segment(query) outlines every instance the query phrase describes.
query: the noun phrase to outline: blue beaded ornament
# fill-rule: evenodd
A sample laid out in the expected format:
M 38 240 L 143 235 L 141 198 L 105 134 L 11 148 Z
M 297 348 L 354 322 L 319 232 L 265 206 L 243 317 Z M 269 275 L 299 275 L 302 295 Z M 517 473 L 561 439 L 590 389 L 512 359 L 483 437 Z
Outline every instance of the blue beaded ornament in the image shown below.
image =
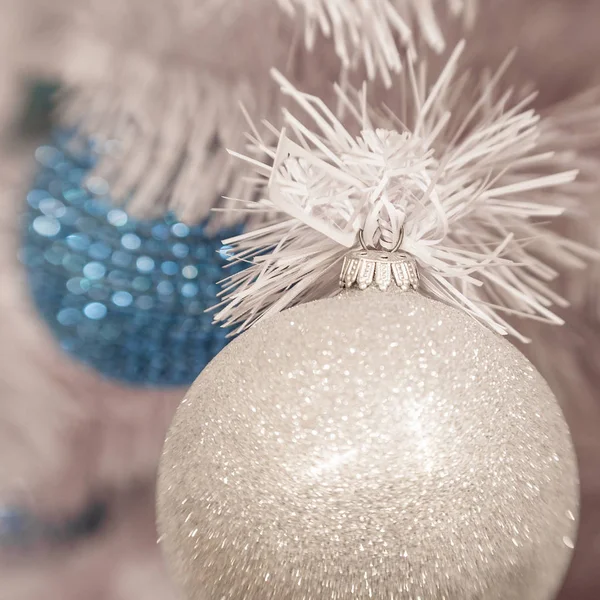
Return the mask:
M 17 507 L 0 507 L 0 550 L 5 549 L 13 550 L 15 549 L 30 550 L 37 547 L 52 546 L 58 546 L 79 541 L 98 533 L 108 523 L 109 511 L 108 502 L 101 500 L 93 500 L 78 513 L 63 519 L 45 521 L 26 509 Z
M 203 224 L 190 227 L 171 216 L 155 220 L 137 220 L 110 203 L 108 184 L 99 177 L 88 178 L 96 156 L 92 142 L 74 152 L 71 132 L 59 131 L 53 134 L 51 143 L 38 147 L 35 154 L 39 168 L 27 197 L 26 210 L 23 215 L 23 242 L 19 257 L 27 271 L 28 279 L 35 305 L 58 339 L 63 349 L 107 377 L 138 385 L 169 386 L 190 384 L 207 363 L 226 345 L 228 331 L 214 325 L 205 310 L 217 303 L 218 282 L 224 275 L 222 269 L 228 259 L 227 250 L 219 240 L 239 232 L 231 230 L 210 235 Z M 232 273 L 241 268 L 237 265 L 229 264 Z

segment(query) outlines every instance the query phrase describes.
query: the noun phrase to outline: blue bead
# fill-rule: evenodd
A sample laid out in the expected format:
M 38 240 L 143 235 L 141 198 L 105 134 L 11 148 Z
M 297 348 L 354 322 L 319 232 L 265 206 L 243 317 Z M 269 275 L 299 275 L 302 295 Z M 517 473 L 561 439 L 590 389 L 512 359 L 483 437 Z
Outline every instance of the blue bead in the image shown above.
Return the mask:
M 186 244 L 180 243 L 175 243 L 172 247 L 172 251 L 175 256 L 176 257 L 180 259 L 185 258 L 188 256 L 189 252 L 189 248 Z
M 193 297 L 198 294 L 198 287 L 196 284 L 192 283 L 185 283 L 181 288 L 181 292 L 184 297 L 189 298 Z
M 57 316 L 57 319 L 60 324 L 69 327 L 75 325 L 81 321 L 82 317 L 82 313 L 76 309 L 72 308 L 65 308 L 60 311 Z
M 94 320 L 98 320 L 102 319 L 106 316 L 107 312 L 106 306 L 98 302 L 93 302 L 88 304 L 84 308 L 84 315 L 90 319 Z
M 42 201 L 47 198 L 51 197 L 48 191 L 44 189 L 33 189 L 28 192 L 27 197 L 27 202 L 31 208 L 37 209 Z
M 88 236 L 84 234 L 71 234 L 66 237 L 66 242 L 68 246 L 72 249 L 80 252 L 87 251 L 90 245 L 90 240 Z
M 141 239 L 136 234 L 132 233 L 126 233 L 121 239 L 121 245 L 128 250 L 136 250 L 140 248 L 141 244 Z
M 62 225 L 69 227 L 74 226 L 77 221 L 79 215 L 78 211 L 71 207 L 67 207 L 66 211 L 64 215 L 61 219 Z
M 145 292 L 149 290 L 152 286 L 152 281 L 149 277 L 138 276 L 133 279 L 132 286 L 136 292 Z
M 33 224 L 33 229 L 38 235 L 45 237 L 53 237 L 57 235 L 60 231 L 61 227 L 60 222 L 56 218 L 45 216 L 39 216 L 34 219 Z
M 85 257 L 79 256 L 75 254 L 66 254 L 63 259 L 62 264 L 68 273 L 78 274 L 82 273 L 85 265 L 87 261 L 86 261 Z
M 182 223 L 175 223 L 171 228 L 172 233 L 179 238 L 184 238 L 188 236 L 190 232 L 190 230 L 188 226 Z
M 231 257 L 232 247 L 228 245 L 223 245 L 219 250 L 219 254 L 223 260 L 227 261 L 231 260 Z
M 152 227 L 152 235 L 155 239 L 160 241 L 164 241 L 169 239 L 169 228 L 167 224 L 163 223 L 159 223 Z
M 39 209 L 45 216 L 52 217 L 59 218 L 65 215 L 66 209 L 65 205 L 60 201 L 54 198 L 49 197 L 42 200 L 39 204 Z
M 77 188 L 73 188 L 63 192 L 63 197 L 68 203 L 72 205 L 77 206 L 83 203 L 88 197 L 85 191 L 81 189 Z
M 44 258 L 50 265 L 57 266 L 61 265 L 66 253 L 65 249 L 53 247 L 44 252 Z
M 89 299 L 99 302 L 104 302 L 109 299 L 110 291 L 101 281 L 96 281 L 91 284 L 88 294 Z
M 130 280 L 128 274 L 124 271 L 118 270 L 114 270 L 109 272 L 107 278 L 110 283 L 114 289 L 127 288 L 130 284 Z
M 109 193 L 109 187 L 107 182 L 103 178 L 96 176 L 92 176 L 87 180 L 86 185 L 87 189 L 95 196 L 101 196 L 105 195 Z
M 144 310 L 148 310 L 154 307 L 154 300 L 151 296 L 143 295 L 138 297 L 136 301 L 136 305 L 139 309 Z
M 111 258 L 112 263 L 116 266 L 125 268 L 131 265 L 133 258 L 131 255 L 123 251 L 118 250 L 113 252 Z
M 158 283 L 157 288 L 157 292 L 162 296 L 166 296 L 173 295 L 175 291 L 175 286 L 169 281 L 165 280 Z
M 128 220 L 127 214 L 122 210 L 117 209 L 113 209 L 108 212 L 107 216 L 107 220 L 109 224 L 115 227 L 121 227 L 127 224 Z
M 113 294 L 112 299 L 113 303 L 117 306 L 122 307 L 126 307 L 130 306 L 133 302 L 133 296 L 129 292 L 123 291 L 118 291 Z
M 68 280 L 66 285 L 68 292 L 77 296 L 84 294 L 90 290 L 91 286 L 89 280 L 80 277 L 76 277 Z
M 189 279 L 196 279 L 198 276 L 198 270 L 195 266 L 191 265 L 186 265 L 182 270 L 182 274 L 184 278 Z
M 104 260 L 108 258 L 112 254 L 112 250 L 110 246 L 104 242 L 95 242 L 89 247 L 88 255 L 92 258 L 96 260 Z
M 107 142 L 74 143 L 72 133 L 59 130 L 54 133 L 52 141 L 39 148 L 36 154 L 39 167 L 23 205 L 23 243 L 18 255 L 27 272 L 30 289 L 38 310 L 58 339 L 61 348 L 96 369 L 104 376 L 146 386 L 188 385 L 228 340 L 227 331 L 212 325 L 212 315 L 204 312 L 219 302 L 217 282 L 240 269 L 239 265 L 229 264 L 226 272 L 222 270 L 230 256 L 219 240 L 241 233 L 239 228 L 208 235 L 204 224 L 190 226 L 182 223 L 173 215 L 146 221 L 133 218 L 123 209 L 112 206 L 107 199 L 109 188 L 105 179 L 89 176 L 95 162 L 94 147 L 107 148 Z
M 176 275 L 179 269 L 178 264 L 172 261 L 166 261 L 162 263 L 161 268 L 162 272 L 166 275 L 170 275 L 171 276 Z
M 84 266 L 83 271 L 83 276 L 91 280 L 95 280 L 103 278 L 106 272 L 106 268 L 102 263 L 96 262 L 90 262 Z
M 136 260 L 136 264 L 137 270 L 143 273 L 149 273 L 153 270 L 155 265 L 153 260 L 147 256 L 141 256 Z

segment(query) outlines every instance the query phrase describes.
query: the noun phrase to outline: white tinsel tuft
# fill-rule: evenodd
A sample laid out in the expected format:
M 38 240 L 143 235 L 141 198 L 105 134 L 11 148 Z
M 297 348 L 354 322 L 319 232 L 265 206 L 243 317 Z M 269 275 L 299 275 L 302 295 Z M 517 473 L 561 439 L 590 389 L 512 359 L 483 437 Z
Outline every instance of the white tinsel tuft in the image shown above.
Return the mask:
M 318 33 L 333 39 L 337 53 L 346 69 L 350 69 L 358 63 L 363 61 L 369 78 L 374 79 L 379 72 L 387 86 L 391 85 L 392 74 L 400 72 L 405 52 L 412 59 L 415 55 L 415 37 L 421 38 L 438 53 L 445 49 L 445 39 L 438 22 L 435 5 L 440 0 L 278 0 L 284 9 L 292 15 L 300 8 L 304 14 L 306 21 L 305 40 L 308 47 L 313 49 Z M 462 15 L 466 24 L 471 26 L 475 18 L 477 0 L 445 0 L 449 11 L 454 17 Z
M 94 176 L 104 177 L 111 183 L 111 194 L 116 202 L 127 202 L 129 213 L 148 218 L 173 209 L 184 221 L 202 221 L 224 192 L 241 196 L 246 195 L 224 148 L 239 146 L 245 126 L 238 107 L 242 102 L 251 114 L 274 115 L 276 90 L 268 78 L 268 67 L 273 64 L 286 71 L 294 81 L 303 82 L 296 63 L 304 58 L 294 38 L 296 34 L 273 2 L 194 0 L 92 0 L 79 8 L 65 55 L 63 73 L 66 89 L 61 102 L 61 115 L 64 123 L 94 137 L 103 153 Z M 314 72 L 316 81 L 327 70 L 327 65 Z
M 419 262 L 424 289 L 433 296 L 460 307 L 501 334 L 527 341 L 510 322 L 513 315 L 560 325 L 562 321 L 552 309 L 568 304 L 549 285 L 562 269 L 583 268 L 593 251 L 546 228 L 547 223 L 575 204 L 587 180 L 576 181 L 578 169 L 587 165 L 577 149 L 586 144 L 578 139 L 588 120 L 598 113 L 595 103 L 576 118 L 564 106 L 542 119 L 531 107 L 535 94 L 524 97 L 499 85 L 511 57 L 493 74 L 484 74 L 478 79 L 459 70 L 463 42 L 454 51 L 439 76 L 430 81 L 425 60 L 409 66 L 399 78 L 387 106 L 377 110 L 369 106 L 366 85 L 360 91 L 337 88 L 339 110 L 336 115 L 320 99 L 300 92 L 281 75 L 274 73 L 283 91 L 305 114 L 304 120 L 286 109 L 276 152 L 254 131 L 250 141 L 253 155 L 259 148 L 267 158 L 264 163 L 243 155 L 267 181 L 268 199 L 239 203 L 242 210 L 269 214 L 265 225 L 224 242 L 232 246 L 233 260 L 248 262 L 248 269 L 224 281 L 223 301 L 215 320 L 242 330 L 264 317 L 298 303 L 336 294 L 341 260 L 363 229 L 366 244 L 391 249 L 404 232 L 402 248 Z
M 250 198 L 253 191 L 241 179 L 242 165 L 231 161 L 225 149 L 242 147 L 245 124 L 238 107 L 241 102 L 252 118 L 265 118 L 278 123 L 280 102 L 277 88 L 269 76 L 269 68 L 276 67 L 301 89 L 324 96 L 345 68 L 356 66 L 356 75 L 367 67 L 371 76 L 399 68 L 400 51 L 395 34 L 408 43 L 411 27 L 417 20 L 430 42 L 439 47 L 442 42 L 432 10 L 432 0 L 338 0 L 331 3 L 279 0 L 94 0 L 79 5 L 70 41 L 64 54 L 63 74 L 66 85 L 62 106 L 63 122 L 95 137 L 99 148 L 104 150 L 96 174 L 111 182 L 112 194 L 117 202 L 128 202 L 128 211 L 145 217 L 173 210 L 184 220 L 194 222 L 204 219 L 222 195 Z M 463 11 L 461 0 L 449 1 L 455 14 Z M 334 35 L 335 43 L 316 32 L 317 23 L 320 31 Z M 354 57 L 365 52 L 365 60 L 355 65 Z M 237 213 L 222 213 L 222 218 L 234 218 Z

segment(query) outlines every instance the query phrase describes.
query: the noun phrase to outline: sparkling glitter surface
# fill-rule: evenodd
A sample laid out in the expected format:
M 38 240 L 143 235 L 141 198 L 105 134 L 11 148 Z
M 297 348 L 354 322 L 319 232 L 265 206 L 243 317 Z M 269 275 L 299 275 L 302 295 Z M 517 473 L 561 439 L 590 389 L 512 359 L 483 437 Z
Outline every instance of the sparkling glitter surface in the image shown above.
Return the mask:
M 208 233 L 202 225 L 190 227 L 169 216 L 156 220 L 142 221 L 131 218 L 125 211 L 113 206 L 107 196 L 109 190 L 105 181 L 95 176 L 84 183 L 94 162 L 95 152 L 91 144 L 74 149 L 69 132 L 56 132 L 52 143 L 37 148 L 36 157 L 39 168 L 27 197 L 26 211 L 23 216 L 23 242 L 19 257 L 26 268 L 34 302 L 65 350 L 107 376 L 138 384 L 161 385 L 190 384 L 206 364 L 225 345 L 227 331 L 212 325 L 212 315 L 203 312 L 217 303 L 218 281 L 222 278 L 227 256 L 219 240 L 235 232 Z
M 404 294 L 369 290 L 297 307 L 271 318 L 239 337 L 205 369 L 179 408 L 164 450 L 158 493 L 159 528 L 162 546 L 174 577 L 191 600 L 553 600 L 570 560 L 578 516 L 578 482 L 576 464 L 567 426 L 552 393 L 536 370 L 514 347 L 462 313 L 412 292 Z

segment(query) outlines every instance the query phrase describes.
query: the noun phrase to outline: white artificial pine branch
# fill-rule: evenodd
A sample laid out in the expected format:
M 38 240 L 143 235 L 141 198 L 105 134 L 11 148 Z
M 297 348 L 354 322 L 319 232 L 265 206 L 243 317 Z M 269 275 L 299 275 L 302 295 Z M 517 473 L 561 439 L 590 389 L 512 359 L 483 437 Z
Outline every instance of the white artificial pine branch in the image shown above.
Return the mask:
M 470 313 L 501 334 L 510 334 L 527 342 L 507 317 L 517 316 L 561 325 L 553 307 L 567 304 L 551 288 L 550 283 L 563 269 L 582 268 L 593 252 L 545 227 L 577 198 L 577 171 L 586 164 L 577 147 L 578 135 L 597 111 L 594 104 L 582 103 L 579 121 L 569 120 L 569 107 L 559 107 L 544 119 L 530 107 L 534 94 L 521 99 L 514 91 L 502 89 L 501 81 L 511 57 L 493 74 L 476 79 L 460 70 L 461 42 L 437 77 L 429 78 L 426 59 L 406 67 L 383 109 L 370 106 L 367 89 L 337 88 L 339 113 L 333 113 L 322 99 L 300 92 L 279 73 L 273 73 L 283 92 L 297 107 L 284 112 L 284 124 L 275 154 L 253 135 L 252 156 L 259 150 L 268 158 L 262 165 L 250 159 L 258 174 L 266 178 L 267 197 L 258 202 L 240 201 L 241 209 L 266 213 L 266 224 L 225 242 L 232 246 L 233 259 L 247 262 L 249 267 L 226 281 L 216 320 L 242 330 L 264 317 L 295 304 L 335 294 L 341 260 L 350 247 L 358 245 L 357 234 L 362 229 L 367 245 L 392 249 L 404 231 L 402 248 L 418 261 L 425 291 Z
M 242 103 L 252 118 L 265 117 L 278 125 L 280 99 L 268 71 L 274 65 L 301 88 L 326 95 L 341 71 L 367 72 L 371 78 L 381 73 L 387 82 L 402 67 L 401 56 L 414 47 L 412 29 L 422 33 L 436 48 L 444 43 L 433 12 L 435 0 L 184 0 L 90 0 L 78 6 L 61 67 L 66 89 L 62 103 L 63 123 L 95 138 L 102 153 L 94 176 L 105 177 L 111 184 L 111 194 L 116 202 L 127 202 L 130 213 L 150 217 L 173 209 L 185 222 L 203 220 L 222 195 L 250 198 L 254 189 L 244 181 L 242 163 L 230 160 L 225 148 L 241 148 L 246 127 L 238 106 Z M 447 0 L 452 13 L 469 17 L 475 0 Z M 238 218 L 236 211 L 219 212 L 219 220 Z
M 401 70 L 405 53 L 411 60 L 415 55 L 415 38 L 422 39 L 437 52 L 445 50 L 445 39 L 438 22 L 436 4 L 440 4 L 439 0 L 278 0 L 282 7 L 291 14 L 301 11 L 306 21 L 305 39 L 308 47 L 312 48 L 319 33 L 332 40 L 345 68 L 350 69 L 362 62 L 365 66 L 368 77 L 372 80 L 379 72 L 387 86 L 391 85 L 393 74 Z M 449 12 L 455 16 L 463 15 L 465 21 L 469 26 L 474 20 L 477 0 L 446 0 Z

